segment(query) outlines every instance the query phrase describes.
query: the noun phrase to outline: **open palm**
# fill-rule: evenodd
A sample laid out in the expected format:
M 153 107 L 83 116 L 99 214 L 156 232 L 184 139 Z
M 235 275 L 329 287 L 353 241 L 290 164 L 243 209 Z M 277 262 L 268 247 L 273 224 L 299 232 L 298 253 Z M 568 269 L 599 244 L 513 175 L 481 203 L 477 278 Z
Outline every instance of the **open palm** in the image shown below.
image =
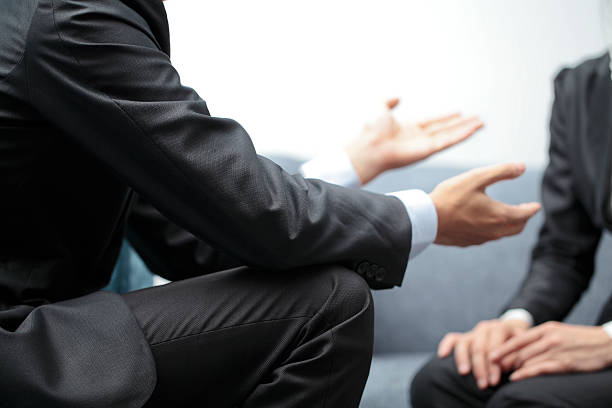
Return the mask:
M 483 126 L 482 121 L 475 116 L 465 117 L 459 113 L 455 113 L 415 123 L 400 124 L 392 115 L 392 111 L 399 103 L 398 99 L 387 100 L 385 113 L 374 123 L 366 126 L 360 137 L 347 147 L 347 151 L 361 179 L 364 184 L 386 170 L 407 166 L 427 158 L 466 139 Z

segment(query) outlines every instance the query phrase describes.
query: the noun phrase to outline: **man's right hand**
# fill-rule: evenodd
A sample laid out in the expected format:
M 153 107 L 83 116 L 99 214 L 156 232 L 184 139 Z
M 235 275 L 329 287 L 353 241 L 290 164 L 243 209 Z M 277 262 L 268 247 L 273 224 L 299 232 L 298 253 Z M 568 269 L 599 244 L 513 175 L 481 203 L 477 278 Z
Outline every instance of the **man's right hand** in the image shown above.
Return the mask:
M 524 228 L 528 220 L 539 211 L 542 206 L 538 203 L 529 203 L 518 205 L 510 205 L 491 199 L 486 193 L 486 188 L 497 182 L 517 178 L 525 172 L 525 165 L 518 163 L 508 163 L 475 169 L 444 181 L 438 185 L 430 195 L 436 208 L 438 219 L 438 232 L 435 243 L 443 245 L 462 246 L 481 244 L 485 242 L 520 233 Z
M 507 320 L 492 320 L 479 322 L 472 331 L 465 333 L 448 333 L 439 344 L 438 357 L 443 358 L 448 357 L 454 349 L 454 358 L 459 374 L 466 375 L 472 371 L 479 389 L 485 389 L 490 386 L 496 386 L 501 379 L 502 369 L 499 364 L 493 364 L 488 357 L 490 351 L 506 342 L 506 341 L 527 330 L 530 326 L 526 321 L 515 319 Z

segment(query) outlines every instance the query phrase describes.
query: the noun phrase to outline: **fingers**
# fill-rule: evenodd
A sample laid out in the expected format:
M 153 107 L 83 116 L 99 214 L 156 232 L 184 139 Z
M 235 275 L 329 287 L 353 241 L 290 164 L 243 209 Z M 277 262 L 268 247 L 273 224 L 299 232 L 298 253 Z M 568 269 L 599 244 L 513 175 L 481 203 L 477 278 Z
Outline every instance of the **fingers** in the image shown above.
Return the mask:
M 564 366 L 560 362 L 556 361 L 544 360 L 546 361 L 541 361 L 532 365 L 523 367 L 516 371 L 509 377 L 511 381 L 518 381 L 546 374 L 551 374 L 564 372 Z
M 488 186 L 503 180 L 508 180 L 516 178 L 520 176 L 524 173 L 526 168 L 523 163 L 507 163 L 503 164 L 499 164 L 475 169 L 468 173 L 472 179 L 473 179 L 477 187 L 484 190 Z
M 459 130 L 466 128 L 480 127 L 484 124 L 478 117 L 474 116 L 468 117 L 458 116 L 443 122 L 437 123 L 427 127 L 426 132 L 431 135 L 446 134 Z
M 523 224 L 526 222 L 541 209 L 541 204 L 536 202 L 531 202 L 518 205 L 505 205 L 504 211 L 509 223 L 516 224 Z
M 502 359 L 500 364 L 502 369 L 504 372 L 508 372 L 512 370 L 516 365 L 516 360 L 518 353 L 515 352 L 508 355 Z
M 399 98 L 391 98 L 386 101 L 385 104 L 387 110 L 391 110 L 395 108 L 399 104 L 400 100 Z
M 517 352 L 524 347 L 540 339 L 543 334 L 542 325 L 529 330 L 511 339 L 491 352 L 490 357 L 492 361 L 497 363 L 510 354 Z
M 460 338 L 462 334 L 458 333 L 448 333 L 442 340 L 439 345 L 438 350 L 438 355 L 441 359 L 449 356 Z
M 470 354 L 469 355 L 470 342 L 469 336 L 457 342 L 455 346 L 454 356 L 457 369 L 460 375 L 466 375 L 470 373 L 471 369 Z
M 438 117 L 422 121 L 417 123 L 418 126 L 424 129 L 428 127 L 433 125 L 437 125 L 441 124 L 445 122 L 451 121 L 461 116 L 461 114 L 457 112 L 449 114 L 448 114 Z
M 489 375 L 488 368 L 488 362 L 489 329 L 489 322 L 480 322 L 474 332 L 474 337 L 471 348 L 472 366 L 472 371 L 476 380 L 477 384 L 480 389 L 485 389 L 488 385 L 488 379 Z
M 483 122 L 476 118 L 468 120 L 461 120 L 459 123 L 436 132 L 431 136 L 433 140 L 433 154 L 448 148 L 465 140 L 484 126 Z
M 490 365 L 488 369 L 489 373 L 488 384 L 489 387 L 495 387 L 500 384 L 502 373 L 502 369 L 500 365 L 496 364 L 490 364 Z
M 500 327 L 491 331 L 489 337 L 489 350 L 493 348 L 498 347 L 505 342 L 510 335 L 508 331 L 503 329 Z M 488 367 L 489 379 L 488 377 L 489 386 L 497 386 L 501 379 L 502 367 L 498 364 L 494 363 L 487 357 L 488 363 Z
M 526 364 L 529 364 L 534 358 L 536 359 L 549 351 L 554 346 L 550 340 L 543 337 L 537 341 L 527 346 L 520 350 L 517 354 L 516 360 L 514 363 L 515 368 L 519 368 Z M 538 360 L 533 360 L 534 362 Z

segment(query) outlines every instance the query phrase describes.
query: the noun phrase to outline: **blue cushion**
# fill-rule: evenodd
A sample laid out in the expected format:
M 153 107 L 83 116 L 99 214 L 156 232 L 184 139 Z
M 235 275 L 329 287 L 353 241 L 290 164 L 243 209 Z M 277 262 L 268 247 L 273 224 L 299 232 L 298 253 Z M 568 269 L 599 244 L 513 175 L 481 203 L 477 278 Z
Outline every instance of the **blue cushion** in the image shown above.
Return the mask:
M 359 408 L 399 408 L 410 407 L 408 399 L 409 386 L 414 376 L 425 362 L 431 357 L 431 353 L 402 353 L 398 354 L 389 354 L 375 357 L 370 371 L 370 376 L 366 385 L 361 403 Z
M 109 284 L 103 289 L 117 293 L 124 293 L 152 286 L 153 284 L 153 276 L 137 253 L 135 252 L 127 241 L 124 241 L 123 245 Z

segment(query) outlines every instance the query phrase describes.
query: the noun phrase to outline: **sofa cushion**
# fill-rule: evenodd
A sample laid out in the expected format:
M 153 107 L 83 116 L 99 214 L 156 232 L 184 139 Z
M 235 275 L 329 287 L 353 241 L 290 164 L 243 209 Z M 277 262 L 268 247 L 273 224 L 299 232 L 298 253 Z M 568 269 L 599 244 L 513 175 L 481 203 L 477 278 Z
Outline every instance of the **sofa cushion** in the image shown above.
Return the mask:
M 401 408 L 410 407 L 408 399 L 409 386 L 414 376 L 418 371 L 432 355 L 431 353 L 401 353 L 397 354 L 389 354 L 381 356 L 376 356 L 373 360 L 370 372 L 370 376 L 366 385 L 361 403 L 359 408 Z

